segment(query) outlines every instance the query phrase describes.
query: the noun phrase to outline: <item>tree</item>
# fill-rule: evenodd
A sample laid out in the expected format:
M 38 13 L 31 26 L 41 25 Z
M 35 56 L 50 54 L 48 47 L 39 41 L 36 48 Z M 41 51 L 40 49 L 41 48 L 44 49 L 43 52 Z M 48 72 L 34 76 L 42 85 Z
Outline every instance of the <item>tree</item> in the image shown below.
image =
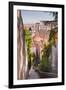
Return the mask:
M 28 67 L 30 70 L 31 64 L 31 55 L 32 57 L 31 48 L 31 42 L 32 42 L 31 38 L 31 34 L 29 30 L 29 29 L 26 28 L 24 31 L 25 38 L 27 49 L 28 61 Z
M 55 41 L 54 37 L 55 39 L 54 34 L 56 30 L 57 32 L 57 27 L 56 27 L 58 20 L 58 13 L 56 12 L 49 12 L 52 13 L 52 14 L 54 18 L 55 23 L 56 22 L 55 28 L 52 28 L 52 21 L 51 24 L 51 28 L 48 42 L 49 42 L 48 46 L 47 47 L 44 43 L 44 47 L 42 51 L 42 59 L 39 66 L 40 70 L 45 71 L 51 71 L 51 64 L 49 60 L 49 57 L 52 52 L 52 46 L 54 45 Z
M 24 67 L 25 59 L 25 51 L 24 38 L 24 33 L 23 24 L 23 20 L 21 14 L 21 10 L 17 10 L 17 79 L 19 79 L 20 80 L 25 78 L 24 72 L 25 70 L 25 65 Z
M 55 21 L 58 21 L 58 13 L 57 12 L 53 12 L 53 16 Z

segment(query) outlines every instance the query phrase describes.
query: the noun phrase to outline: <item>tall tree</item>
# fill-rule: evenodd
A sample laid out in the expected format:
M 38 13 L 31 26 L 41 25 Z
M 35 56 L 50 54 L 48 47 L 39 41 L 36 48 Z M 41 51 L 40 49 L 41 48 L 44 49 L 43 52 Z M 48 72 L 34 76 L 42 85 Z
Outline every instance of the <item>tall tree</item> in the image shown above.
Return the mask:
M 58 21 L 58 12 L 53 12 L 53 16 L 55 21 Z
M 25 57 L 25 53 L 24 50 L 25 52 L 25 48 L 24 45 L 25 47 L 24 43 L 24 39 L 23 26 L 23 22 L 21 14 L 21 10 L 17 10 L 17 79 L 21 79 L 19 80 L 24 79 L 24 69 Z

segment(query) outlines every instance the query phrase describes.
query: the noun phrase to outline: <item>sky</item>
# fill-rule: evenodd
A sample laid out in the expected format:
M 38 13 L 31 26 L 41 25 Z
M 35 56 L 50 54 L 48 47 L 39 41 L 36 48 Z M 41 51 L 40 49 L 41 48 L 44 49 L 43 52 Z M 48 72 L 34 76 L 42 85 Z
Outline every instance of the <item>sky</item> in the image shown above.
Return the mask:
M 42 21 L 50 21 L 54 19 L 53 14 L 47 11 L 38 11 L 30 10 L 32 11 L 28 10 L 22 10 L 21 13 L 23 20 L 23 22 L 24 24 L 35 23 Z

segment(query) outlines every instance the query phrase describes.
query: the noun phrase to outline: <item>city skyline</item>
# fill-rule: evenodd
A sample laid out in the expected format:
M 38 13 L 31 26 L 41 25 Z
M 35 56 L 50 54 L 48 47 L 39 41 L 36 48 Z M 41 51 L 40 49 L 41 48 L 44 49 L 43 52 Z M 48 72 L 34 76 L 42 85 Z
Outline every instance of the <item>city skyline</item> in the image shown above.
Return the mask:
M 21 13 L 23 20 L 24 25 L 25 24 L 36 23 L 42 21 L 40 20 L 45 21 L 50 21 L 54 20 L 54 17 L 52 13 L 48 11 L 41 11 L 29 10 L 22 10 Z

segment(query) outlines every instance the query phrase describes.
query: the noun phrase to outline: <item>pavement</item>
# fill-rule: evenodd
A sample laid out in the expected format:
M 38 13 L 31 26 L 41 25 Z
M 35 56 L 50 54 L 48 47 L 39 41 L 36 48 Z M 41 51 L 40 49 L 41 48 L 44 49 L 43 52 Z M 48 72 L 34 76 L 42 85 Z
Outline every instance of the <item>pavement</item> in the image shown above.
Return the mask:
M 28 79 L 39 79 L 40 78 L 38 73 L 33 69 L 33 67 L 31 67 L 31 70 L 30 68 Z

